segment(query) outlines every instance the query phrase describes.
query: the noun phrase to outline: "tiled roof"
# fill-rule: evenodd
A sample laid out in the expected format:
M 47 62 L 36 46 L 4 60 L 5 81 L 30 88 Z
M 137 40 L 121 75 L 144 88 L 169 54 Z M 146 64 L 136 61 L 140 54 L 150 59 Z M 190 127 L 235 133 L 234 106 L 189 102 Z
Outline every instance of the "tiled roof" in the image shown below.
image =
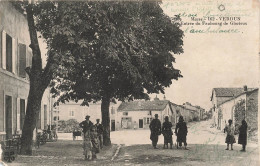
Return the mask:
M 245 88 L 214 88 L 216 95 L 216 97 L 230 97 L 237 96 L 245 92 L 244 89 Z M 255 89 L 256 88 L 248 88 L 247 91 L 251 91 Z
M 121 103 L 118 109 L 119 112 L 122 111 L 153 111 L 153 110 L 162 111 L 164 110 L 166 106 L 169 102 L 168 100 L 157 100 L 153 101 L 137 101 L 125 102 Z
M 225 103 L 238 97 L 242 95 L 243 94 L 251 93 L 252 92 L 256 90 L 258 90 L 258 88 L 249 88 L 248 90 L 241 93 L 235 96 L 224 101 L 220 103 L 219 103 L 218 107 L 219 106 Z

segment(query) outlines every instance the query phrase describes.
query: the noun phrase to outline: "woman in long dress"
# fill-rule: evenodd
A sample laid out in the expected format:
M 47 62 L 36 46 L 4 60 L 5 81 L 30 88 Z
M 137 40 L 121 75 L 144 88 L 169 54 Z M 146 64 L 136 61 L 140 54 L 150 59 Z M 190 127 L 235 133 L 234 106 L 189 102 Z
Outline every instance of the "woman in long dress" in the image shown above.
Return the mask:
M 169 122 L 169 119 L 167 115 L 165 118 L 165 122 L 163 124 L 162 129 L 162 133 L 164 137 L 164 148 L 167 148 L 168 150 L 168 144 L 170 144 L 170 148 L 172 149 L 172 143 L 173 145 L 172 138 L 173 133 L 172 130 L 172 124 L 173 123 Z
M 245 120 L 242 120 L 242 124 L 239 129 L 239 133 L 238 144 L 242 144 L 242 149 L 241 151 L 245 152 L 247 141 L 247 124 Z
M 231 146 L 231 150 L 233 150 L 233 143 L 237 142 L 235 141 L 234 132 L 235 130 L 233 124 L 232 126 L 232 121 L 230 118 L 228 121 L 229 124 L 226 126 L 224 131 L 228 133 L 227 134 L 225 142 L 227 145 L 226 151 L 227 150 L 229 150 L 229 143 Z
M 175 129 L 175 133 L 177 137 L 177 148 L 181 147 L 182 145 L 182 143 L 184 143 L 185 149 L 188 150 L 187 147 L 187 143 L 186 139 L 187 135 L 188 132 L 186 123 L 184 121 L 183 116 L 180 116 L 179 118 L 179 122 L 177 124 Z

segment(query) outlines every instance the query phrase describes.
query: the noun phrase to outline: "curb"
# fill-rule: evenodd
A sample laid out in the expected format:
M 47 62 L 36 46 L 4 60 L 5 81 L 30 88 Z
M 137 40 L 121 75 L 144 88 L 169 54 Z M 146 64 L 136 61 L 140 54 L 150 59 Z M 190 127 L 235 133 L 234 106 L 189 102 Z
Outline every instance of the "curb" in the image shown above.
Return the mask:
M 111 161 L 112 161 L 117 157 L 121 147 L 120 143 L 117 147 L 116 151 L 112 158 L 111 157 Z

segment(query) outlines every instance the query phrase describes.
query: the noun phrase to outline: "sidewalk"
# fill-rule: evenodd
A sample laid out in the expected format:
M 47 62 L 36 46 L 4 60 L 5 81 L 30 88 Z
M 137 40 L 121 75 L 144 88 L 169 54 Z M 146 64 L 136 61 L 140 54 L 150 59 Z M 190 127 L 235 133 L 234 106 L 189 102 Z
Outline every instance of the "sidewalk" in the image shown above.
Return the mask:
M 97 159 L 93 161 L 85 161 L 84 158 L 83 154 L 82 141 L 77 141 L 79 140 L 74 141 L 68 140 L 59 140 L 56 142 L 48 142 L 44 145 L 40 146 L 40 148 L 36 150 L 36 152 L 33 156 L 29 156 L 19 155 L 18 156 L 12 163 L 8 163 L 7 162 L 8 166 L 24 166 L 49 165 L 56 165 L 54 166 L 63 165 L 104 165 L 109 162 L 110 162 L 117 148 L 117 145 L 113 144 L 111 146 L 107 147 L 105 146 L 97 155 Z

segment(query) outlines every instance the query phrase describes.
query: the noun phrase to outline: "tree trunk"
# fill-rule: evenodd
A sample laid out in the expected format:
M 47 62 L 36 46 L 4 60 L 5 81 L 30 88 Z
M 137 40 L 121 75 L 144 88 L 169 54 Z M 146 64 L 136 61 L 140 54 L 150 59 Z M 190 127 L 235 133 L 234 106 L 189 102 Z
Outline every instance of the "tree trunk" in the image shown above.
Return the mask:
M 36 83 L 32 84 L 34 83 L 30 82 L 30 89 L 29 93 L 25 119 L 22 131 L 21 144 L 21 154 L 26 155 L 32 155 L 33 137 L 33 132 L 36 126 L 38 117 L 41 110 L 41 102 L 44 91 L 45 90 L 37 90 L 37 88 L 34 88 Z
M 108 97 L 104 97 L 103 96 L 101 105 L 102 119 L 102 124 L 104 128 L 103 135 L 103 142 L 105 146 L 107 146 L 111 145 L 110 134 L 110 121 L 109 112 L 110 98 Z
M 21 154 L 27 155 L 31 155 L 32 153 L 33 137 L 33 130 L 35 129 L 37 120 L 39 116 L 39 113 L 41 109 L 41 102 L 43 94 L 50 82 L 52 77 L 51 66 L 51 60 L 49 59 L 46 66 L 44 70 L 42 68 L 42 63 L 41 54 L 39 46 L 37 34 L 34 21 L 33 14 L 32 4 L 28 4 L 26 8 L 29 31 L 31 42 L 30 47 L 32 50 L 33 55 L 32 60 L 32 67 L 30 68 L 31 67 L 26 68 L 26 71 L 29 76 L 30 82 L 30 88 L 28 97 L 28 101 L 26 110 L 26 114 L 22 131 L 21 146 Z

